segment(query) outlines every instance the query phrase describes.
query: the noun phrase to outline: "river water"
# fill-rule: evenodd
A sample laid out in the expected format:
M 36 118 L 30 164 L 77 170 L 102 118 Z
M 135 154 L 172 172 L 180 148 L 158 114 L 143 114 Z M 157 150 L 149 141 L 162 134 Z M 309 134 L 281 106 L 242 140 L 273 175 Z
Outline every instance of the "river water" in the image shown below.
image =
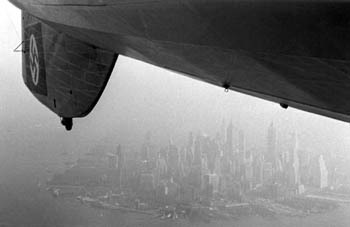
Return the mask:
M 28 185 L 22 184 L 11 188 L 2 184 L 0 188 L 0 227 L 6 226 L 23 227 L 34 226 L 32 227 L 49 226 L 72 226 L 76 227 L 89 226 L 87 227 L 100 226 L 130 227 L 159 227 L 163 226 L 172 227 L 197 227 L 201 226 L 206 227 L 248 227 L 252 226 L 271 227 L 350 227 L 350 205 L 344 204 L 333 210 L 320 214 L 314 214 L 304 217 L 289 217 L 276 215 L 267 217 L 255 216 L 242 217 L 234 220 L 212 221 L 205 222 L 200 220 L 191 221 L 187 219 L 165 220 L 142 214 L 127 213 L 123 213 L 119 211 L 106 210 L 84 206 L 74 199 L 54 198 L 45 190 L 39 190 L 34 187 L 28 187 Z M 27 180 L 21 179 L 22 183 Z M 18 185 L 18 181 L 13 183 Z

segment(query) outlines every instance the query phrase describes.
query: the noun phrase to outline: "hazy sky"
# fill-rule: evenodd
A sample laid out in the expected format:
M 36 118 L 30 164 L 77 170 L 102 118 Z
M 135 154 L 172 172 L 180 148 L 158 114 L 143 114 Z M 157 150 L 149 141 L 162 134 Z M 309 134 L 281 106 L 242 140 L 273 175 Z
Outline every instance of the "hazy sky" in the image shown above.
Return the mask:
M 199 131 L 213 135 L 220 129 L 223 119 L 227 123 L 231 118 L 236 127 L 245 129 L 247 136 L 247 143 L 252 144 L 257 140 L 264 141 L 266 134 L 267 126 L 273 121 L 282 137 L 295 130 L 299 132 L 301 144 L 308 149 L 320 149 L 324 152 L 336 150 L 346 152 L 350 146 L 350 124 L 292 109 L 284 110 L 277 104 L 254 98 L 234 92 L 225 93 L 223 89 L 201 82 L 137 61 L 124 57 L 119 58 L 111 78 L 99 102 L 91 114 L 85 118 L 75 120 L 73 131 L 68 133 L 59 125 L 59 118 L 36 100 L 25 86 L 22 80 L 21 53 L 14 53 L 13 49 L 21 42 L 20 13 L 16 8 L 6 1 L 0 1 L 0 8 L 0 102 L 1 148 L 10 149 L 35 149 L 39 146 L 43 149 L 79 149 L 88 145 L 106 143 L 110 144 L 118 142 L 130 145 L 141 138 L 146 131 L 152 130 L 155 142 L 165 143 L 168 138 L 172 138 L 176 141 L 181 141 L 188 130 Z

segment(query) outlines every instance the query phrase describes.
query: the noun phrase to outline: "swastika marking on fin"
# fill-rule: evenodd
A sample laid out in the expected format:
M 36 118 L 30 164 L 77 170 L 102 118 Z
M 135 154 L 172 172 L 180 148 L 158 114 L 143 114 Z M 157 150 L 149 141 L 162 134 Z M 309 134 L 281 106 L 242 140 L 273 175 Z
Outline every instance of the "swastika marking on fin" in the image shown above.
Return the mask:
M 34 85 L 37 86 L 39 82 L 40 70 L 39 59 L 39 55 L 36 40 L 34 35 L 32 34 L 31 33 L 30 39 L 29 54 L 29 58 L 30 62 L 29 63 L 32 79 Z

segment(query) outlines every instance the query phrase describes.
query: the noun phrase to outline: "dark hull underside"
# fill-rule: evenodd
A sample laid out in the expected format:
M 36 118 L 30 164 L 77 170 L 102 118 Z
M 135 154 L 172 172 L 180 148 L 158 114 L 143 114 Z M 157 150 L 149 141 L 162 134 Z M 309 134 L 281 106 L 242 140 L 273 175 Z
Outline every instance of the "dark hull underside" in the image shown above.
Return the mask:
M 154 65 L 173 70 L 218 86 L 230 86 L 231 89 L 265 99 L 289 105 L 297 108 L 349 122 L 350 118 L 350 27 L 350 4 L 339 2 L 311 1 L 217 1 L 212 0 L 152 1 L 131 0 L 115 1 L 71 1 L 67 0 L 45 1 L 32 0 L 26 1 L 12 0 L 16 5 L 42 20 L 56 29 L 83 41 Z

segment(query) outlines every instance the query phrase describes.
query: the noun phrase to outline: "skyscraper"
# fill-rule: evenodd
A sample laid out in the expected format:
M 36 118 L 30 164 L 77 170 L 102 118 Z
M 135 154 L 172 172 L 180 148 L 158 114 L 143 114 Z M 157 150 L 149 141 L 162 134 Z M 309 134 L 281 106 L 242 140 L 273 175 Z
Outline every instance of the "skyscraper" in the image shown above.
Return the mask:
M 121 187 L 123 182 L 123 181 L 122 177 L 123 179 L 124 169 L 124 156 L 122 150 L 120 143 L 117 148 L 116 157 L 117 155 L 117 166 L 118 172 L 117 170 L 118 182 L 118 186 Z
M 276 130 L 272 122 L 271 123 L 268 129 L 267 136 L 267 149 L 265 154 L 264 157 L 265 162 L 268 162 L 272 164 L 273 168 L 275 167 L 276 163 L 276 155 L 277 157 L 276 150 Z
M 241 130 L 239 130 L 238 139 L 238 151 L 241 152 L 245 153 L 245 137 L 244 132 L 241 128 Z
M 290 153 L 290 169 L 291 167 L 290 176 L 290 184 L 293 185 L 299 185 L 300 183 L 300 169 L 299 150 L 299 144 L 297 131 L 292 134 L 292 141 Z
M 231 120 L 227 128 L 226 133 L 226 155 L 229 154 L 229 158 L 230 157 L 233 151 L 233 129 L 232 120 Z
M 194 145 L 193 165 L 192 166 L 190 176 L 190 180 L 191 184 L 196 187 L 199 188 L 201 187 L 201 181 L 202 173 L 201 175 L 202 167 L 202 146 L 201 148 L 202 142 L 202 137 L 199 135 L 198 135 L 195 140 Z
M 141 148 L 140 156 L 141 160 L 149 160 L 150 156 L 149 158 L 150 153 L 151 141 L 151 133 L 149 130 L 145 135 L 144 142 Z
M 323 155 L 320 155 L 319 158 L 319 173 L 320 171 L 319 187 L 322 189 L 328 187 L 328 172 L 327 168 Z

